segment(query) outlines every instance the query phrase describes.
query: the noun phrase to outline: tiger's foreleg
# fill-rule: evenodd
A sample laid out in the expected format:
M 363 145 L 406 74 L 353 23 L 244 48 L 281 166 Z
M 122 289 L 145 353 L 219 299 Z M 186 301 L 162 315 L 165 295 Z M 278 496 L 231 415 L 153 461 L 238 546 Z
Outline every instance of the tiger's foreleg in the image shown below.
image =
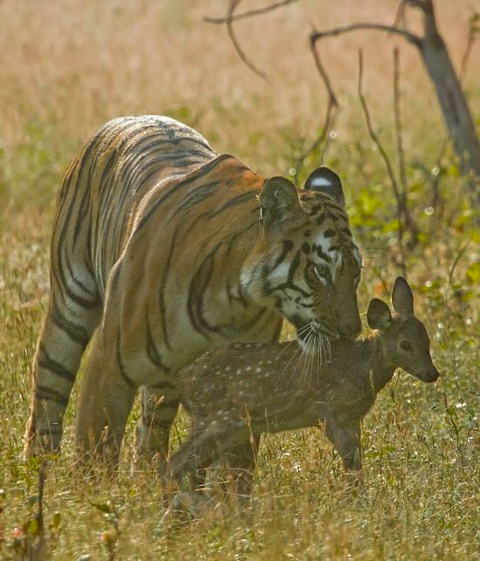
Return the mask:
M 81 391 L 77 410 L 76 431 L 76 443 L 81 463 L 86 463 L 99 461 L 112 468 L 117 468 L 120 450 L 127 420 L 133 404 L 137 388 L 125 375 L 117 358 L 118 354 L 106 341 L 101 329 L 95 338 L 93 347 L 89 356 L 84 378 L 82 382 Z
M 159 454 L 161 459 L 165 459 L 168 454 L 169 440 L 170 430 L 176 416 L 180 402 L 180 398 L 177 389 L 172 385 L 165 382 L 165 385 L 153 388 L 142 386 L 142 415 L 138 422 L 136 430 L 136 444 L 137 450 L 150 456 Z

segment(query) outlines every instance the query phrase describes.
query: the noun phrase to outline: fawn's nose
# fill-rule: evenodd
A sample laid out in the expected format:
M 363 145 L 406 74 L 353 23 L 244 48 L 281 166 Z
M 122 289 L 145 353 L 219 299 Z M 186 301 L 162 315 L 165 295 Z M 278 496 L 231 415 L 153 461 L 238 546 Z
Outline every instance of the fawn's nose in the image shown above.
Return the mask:
M 439 378 L 440 374 L 440 373 L 435 366 L 432 366 L 432 368 L 426 381 L 430 383 L 433 382 L 434 382 Z
M 426 383 L 432 383 L 436 381 L 439 377 L 440 373 L 434 365 L 432 363 L 431 367 L 423 371 L 421 376 L 418 376 L 420 380 Z

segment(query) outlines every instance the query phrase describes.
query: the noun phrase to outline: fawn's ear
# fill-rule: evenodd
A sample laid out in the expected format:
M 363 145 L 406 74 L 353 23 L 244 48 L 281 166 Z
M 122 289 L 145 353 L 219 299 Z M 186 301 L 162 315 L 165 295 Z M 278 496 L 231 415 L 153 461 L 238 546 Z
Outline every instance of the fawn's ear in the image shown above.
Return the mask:
M 343 207 L 345 206 L 345 202 L 342 184 L 338 175 L 327 167 L 322 166 L 315 169 L 308 177 L 305 182 L 304 189 L 313 191 L 322 192 L 328 195 Z
M 398 277 L 395 282 L 392 294 L 392 301 L 394 310 L 398 313 L 401 313 L 407 315 L 414 315 L 414 299 L 412 291 L 407 281 L 402 277 Z
M 369 327 L 373 329 L 384 329 L 390 324 L 392 320 L 392 316 L 389 308 L 387 304 L 381 300 L 374 298 L 370 301 L 367 313 L 367 319 Z
M 265 228 L 269 229 L 296 215 L 301 209 L 300 203 L 297 191 L 292 182 L 282 177 L 274 177 L 267 180 L 259 195 L 259 199 L 261 207 L 260 219 Z

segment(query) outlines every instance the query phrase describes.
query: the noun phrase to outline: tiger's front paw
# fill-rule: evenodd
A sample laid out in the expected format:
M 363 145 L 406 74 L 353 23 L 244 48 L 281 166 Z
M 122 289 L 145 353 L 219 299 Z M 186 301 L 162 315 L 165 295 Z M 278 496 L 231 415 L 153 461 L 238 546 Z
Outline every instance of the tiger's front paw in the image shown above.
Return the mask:
M 135 446 L 138 454 L 153 458 L 156 456 L 161 459 L 165 459 L 168 453 L 169 429 L 154 427 L 147 427 L 140 419 L 137 425 L 136 430 Z
M 59 453 L 60 449 L 62 436 L 62 427 L 60 423 L 52 423 L 45 427 L 39 426 L 32 415 L 27 424 L 24 439 L 24 457 L 27 459 L 33 457 L 37 457 L 49 454 Z

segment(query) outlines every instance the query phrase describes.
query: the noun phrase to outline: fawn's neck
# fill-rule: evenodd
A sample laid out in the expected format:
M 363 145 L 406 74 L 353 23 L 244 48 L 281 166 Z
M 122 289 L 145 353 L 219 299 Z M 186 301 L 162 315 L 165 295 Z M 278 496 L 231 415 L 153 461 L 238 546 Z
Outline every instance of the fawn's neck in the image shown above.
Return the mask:
M 382 342 L 381 335 L 377 335 L 363 342 L 370 347 L 370 358 L 369 371 L 370 381 L 376 394 L 386 386 L 391 380 L 395 370 L 395 366 L 391 365 L 385 356 Z

